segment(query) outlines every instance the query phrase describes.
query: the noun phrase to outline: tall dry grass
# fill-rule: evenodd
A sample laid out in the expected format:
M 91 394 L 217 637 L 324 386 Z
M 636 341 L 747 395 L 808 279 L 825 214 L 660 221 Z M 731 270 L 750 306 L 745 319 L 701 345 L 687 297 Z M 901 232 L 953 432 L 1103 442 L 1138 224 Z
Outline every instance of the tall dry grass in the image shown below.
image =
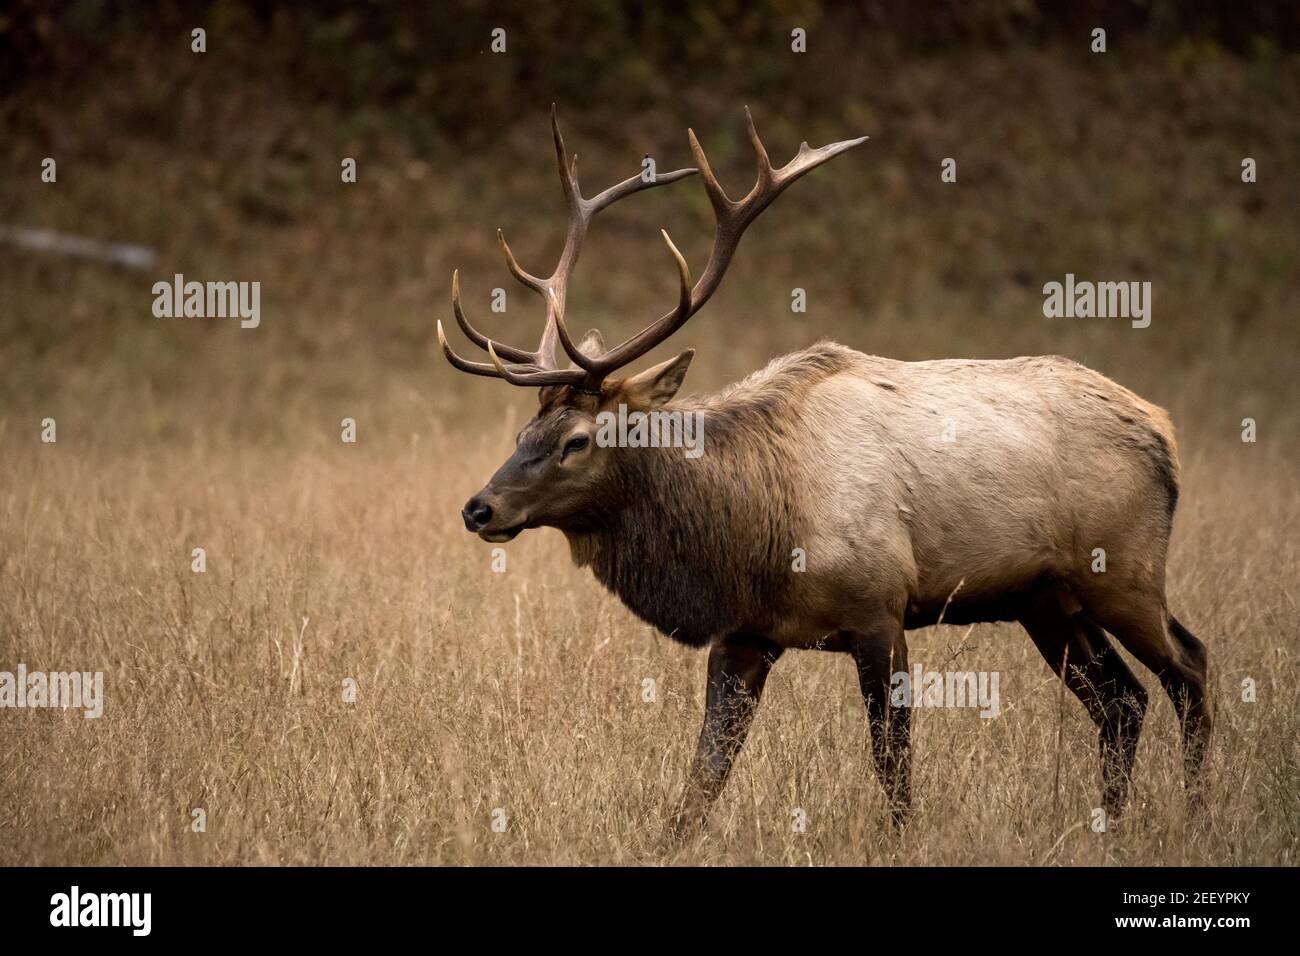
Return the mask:
M 912 659 L 931 668 L 999 671 L 1003 714 L 989 721 L 968 710 L 919 710 L 915 726 L 918 815 L 903 835 L 892 832 L 871 767 L 863 709 L 849 659 L 810 651 L 786 657 L 775 670 L 753 733 L 704 839 L 678 848 L 661 843 L 666 815 L 683 777 L 702 710 L 704 659 L 643 627 L 584 574 L 570 567 L 558 532 L 530 532 L 509 547 L 505 572 L 492 571 L 489 548 L 458 528 L 458 497 L 492 465 L 497 437 L 475 441 L 435 433 L 288 452 L 222 453 L 199 447 L 148 455 L 81 454 L 61 443 L 8 466 L 0 509 L 5 535 L 0 658 L 36 669 L 105 671 L 105 716 L 89 721 L 76 712 L 6 711 L 0 823 L 5 863 L 1025 863 L 1294 863 L 1297 820 L 1295 620 L 1287 592 L 1295 566 L 1295 489 L 1260 462 L 1228 476 L 1211 461 L 1191 468 L 1189 506 L 1177 532 L 1170 591 L 1174 608 L 1210 645 L 1219 728 L 1210 764 L 1211 828 L 1197 835 L 1184 829 L 1178 735 L 1170 702 L 1156 695 L 1138 756 L 1134 811 L 1104 836 L 1088 829 L 1098 794 L 1095 730 L 1014 625 L 932 629 L 912 635 Z M 208 572 L 190 571 L 190 548 L 207 549 Z M 1258 682 L 1258 703 L 1241 702 L 1242 678 Z M 207 832 L 190 831 L 192 809 L 206 810 Z M 342 702 L 343 679 L 358 682 L 356 703 Z M 657 702 L 642 700 L 644 678 L 657 681 Z M 806 832 L 791 831 L 794 808 L 806 811 Z M 490 827 L 497 807 L 508 815 L 504 834 Z

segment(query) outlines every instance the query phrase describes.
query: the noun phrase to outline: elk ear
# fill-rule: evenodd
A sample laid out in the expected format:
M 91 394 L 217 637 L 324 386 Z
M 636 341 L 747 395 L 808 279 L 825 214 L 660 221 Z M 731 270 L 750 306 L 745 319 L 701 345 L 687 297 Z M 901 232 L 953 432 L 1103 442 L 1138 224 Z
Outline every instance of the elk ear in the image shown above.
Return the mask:
M 694 354 L 694 349 L 688 349 L 676 357 L 628 378 L 620 384 L 619 391 L 621 398 L 631 408 L 654 408 L 671 400 L 681 386 Z

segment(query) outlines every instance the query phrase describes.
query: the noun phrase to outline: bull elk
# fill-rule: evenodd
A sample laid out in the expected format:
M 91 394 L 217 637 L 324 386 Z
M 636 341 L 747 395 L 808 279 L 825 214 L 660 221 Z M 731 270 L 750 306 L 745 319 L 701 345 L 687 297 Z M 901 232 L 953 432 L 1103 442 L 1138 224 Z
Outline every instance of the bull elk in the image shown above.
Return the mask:
M 1182 725 L 1185 782 L 1194 796 L 1211 729 L 1205 646 L 1168 612 L 1164 586 L 1166 552 L 1178 490 L 1179 468 L 1171 423 L 1165 412 L 1094 371 L 1061 357 L 900 362 L 825 342 L 788 355 L 713 396 L 676 400 L 693 350 L 632 375 L 615 374 L 678 331 L 714 295 L 747 226 L 795 180 L 867 138 L 800 150 L 786 166 L 774 168 L 746 110 L 747 133 L 757 159 L 757 184 L 738 202 L 723 191 L 692 131 L 687 133 L 697 168 L 626 180 L 590 198 L 582 196 L 552 109 L 552 130 L 570 225 L 558 265 L 547 279 L 523 270 L 498 232 L 509 272 L 544 299 L 547 319 L 536 351 L 506 346 L 475 330 L 461 307 L 458 276 L 453 276 L 453 311 L 460 328 L 490 361 L 468 361 L 451 350 L 439 321 L 438 340 L 449 363 L 465 372 L 539 388 L 540 408 L 519 433 L 515 451 L 462 510 L 466 528 L 488 542 L 508 542 L 526 528 L 555 527 L 565 534 L 573 557 L 647 623 L 687 646 L 709 648 L 704 722 L 675 823 L 690 828 L 703 820 L 742 745 L 771 667 L 787 648 L 851 653 L 868 713 L 874 762 L 895 823 L 904 821 L 910 808 L 910 712 L 891 701 L 891 674 L 908 671 L 906 631 L 937 623 L 1017 621 L 1099 727 L 1104 807 L 1113 815 L 1122 812 L 1148 695 L 1105 632 L 1160 678 Z M 607 349 L 596 330 L 575 343 L 565 318 L 566 289 L 593 216 L 625 196 L 699 174 L 717 220 L 711 252 L 698 282 L 666 232 L 662 234 L 681 280 L 678 304 L 629 340 Z M 606 447 L 596 440 L 597 415 L 620 407 L 702 414 L 708 441 L 706 453 L 694 460 L 669 447 Z M 791 570 L 795 547 L 807 554 L 803 574 Z M 1092 570 L 1096 548 L 1106 551 L 1105 573 Z M 564 368 L 555 360 L 557 342 L 570 361 Z

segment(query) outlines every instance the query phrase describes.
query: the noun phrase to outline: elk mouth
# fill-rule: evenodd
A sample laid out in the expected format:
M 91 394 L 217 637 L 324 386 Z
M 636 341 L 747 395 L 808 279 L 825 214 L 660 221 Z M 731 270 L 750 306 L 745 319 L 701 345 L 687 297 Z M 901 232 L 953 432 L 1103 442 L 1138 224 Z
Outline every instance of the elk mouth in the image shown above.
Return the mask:
M 523 521 L 515 525 L 502 529 L 498 529 L 490 531 L 485 530 L 478 532 L 480 538 L 485 541 L 491 543 L 503 543 L 511 541 L 523 530 L 527 527 L 527 521 Z

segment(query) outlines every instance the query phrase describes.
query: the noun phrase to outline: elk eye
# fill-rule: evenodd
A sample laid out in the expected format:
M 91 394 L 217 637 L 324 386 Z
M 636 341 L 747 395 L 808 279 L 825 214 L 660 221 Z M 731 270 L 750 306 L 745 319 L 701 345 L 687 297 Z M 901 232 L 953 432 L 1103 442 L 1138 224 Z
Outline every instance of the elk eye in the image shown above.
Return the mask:
M 566 443 L 563 450 L 562 457 L 567 457 L 570 453 L 579 451 L 586 447 L 589 441 L 588 436 L 584 435 L 578 435 L 569 439 Z

